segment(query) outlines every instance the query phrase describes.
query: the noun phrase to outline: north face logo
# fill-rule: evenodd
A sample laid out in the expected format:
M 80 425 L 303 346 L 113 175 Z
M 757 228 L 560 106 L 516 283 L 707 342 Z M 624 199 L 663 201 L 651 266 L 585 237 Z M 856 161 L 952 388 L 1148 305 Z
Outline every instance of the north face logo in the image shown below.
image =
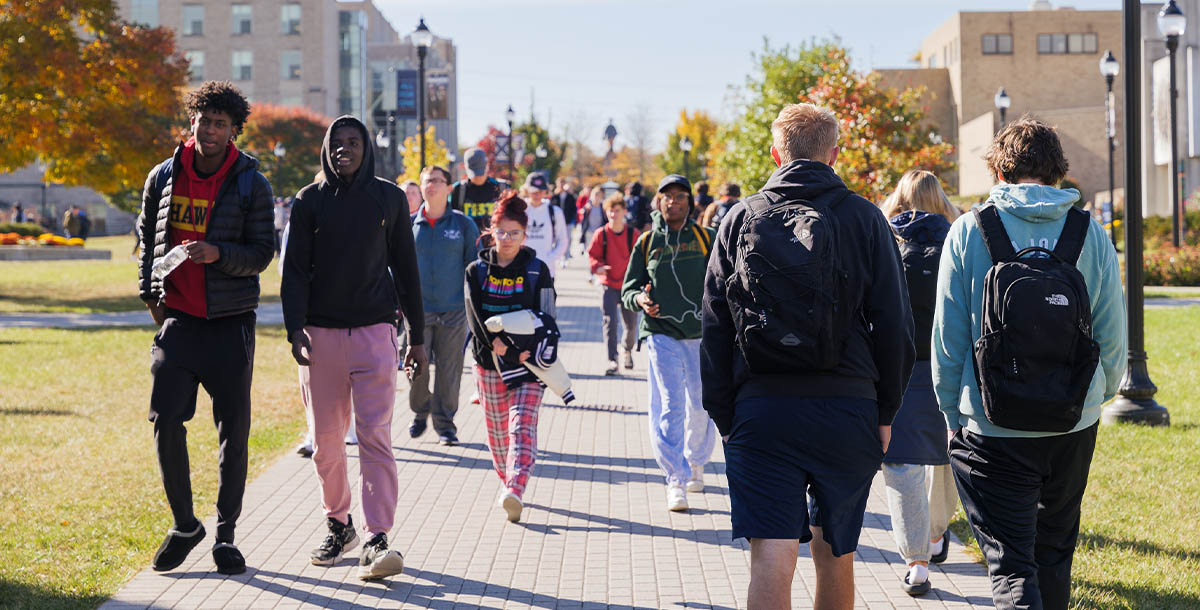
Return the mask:
M 783 337 L 780 341 L 781 344 L 788 347 L 793 347 L 798 346 L 802 343 L 794 334 L 789 333 L 789 334 Z
M 1069 302 L 1066 296 L 1062 294 L 1053 294 L 1045 298 L 1046 302 L 1051 305 L 1060 306 L 1069 306 Z

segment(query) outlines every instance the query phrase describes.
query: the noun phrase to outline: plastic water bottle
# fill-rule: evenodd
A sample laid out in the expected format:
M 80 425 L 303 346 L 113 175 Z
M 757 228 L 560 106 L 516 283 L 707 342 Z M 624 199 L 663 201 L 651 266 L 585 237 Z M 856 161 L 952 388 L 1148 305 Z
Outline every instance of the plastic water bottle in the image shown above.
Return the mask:
M 188 258 L 185 246 L 181 244 L 174 247 L 161 259 L 152 267 L 152 278 L 155 280 L 161 280 L 168 275 Z

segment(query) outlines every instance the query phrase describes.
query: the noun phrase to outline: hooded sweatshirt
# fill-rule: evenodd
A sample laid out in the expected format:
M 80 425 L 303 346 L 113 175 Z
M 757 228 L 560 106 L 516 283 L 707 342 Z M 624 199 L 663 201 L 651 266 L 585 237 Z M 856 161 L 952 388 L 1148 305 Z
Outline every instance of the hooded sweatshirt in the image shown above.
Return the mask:
M 466 267 L 467 299 L 466 303 L 468 322 L 471 333 L 471 348 L 474 361 L 485 370 L 496 371 L 492 341 L 499 336 L 488 331 L 484 325 L 487 319 L 494 315 L 526 309 L 554 316 L 556 299 L 553 278 L 547 265 L 536 257 L 531 247 L 523 246 L 511 263 L 502 267 L 497 261 L 497 250 L 493 247 L 479 252 L 478 259 Z M 526 382 L 539 382 L 538 378 L 519 363 L 519 351 L 509 349 L 505 358 L 499 358 L 505 383 L 510 387 Z
M 911 210 L 899 214 L 891 218 L 889 222 L 898 239 L 905 242 L 904 246 L 913 248 L 913 255 L 920 256 L 925 255 L 930 257 L 929 265 L 933 264 L 950 228 L 950 223 L 941 215 L 918 210 Z M 915 325 L 915 344 L 917 361 L 926 361 L 930 359 L 930 341 L 935 304 L 935 294 L 934 287 L 937 277 L 914 277 L 918 274 L 928 273 L 929 269 L 913 268 L 905 267 L 909 300 Z M 924 291 L 915 291 L 915 287 L 923 287 Z
M 723 436 L 730 433 L 737 401 L 760 396 L 829 397 L 863 398 L 877 401 L 879 425 L 890 425 L 898 409 L 914 363 L 913 324 L 901 261 L 894 236 L 884 215 L 872 203 L 856 195 L 847 196 L 847 187 L 828 164 L 806 160 L 795 160 L 777 169 L 761 190 L 777 195 L 779 204 L 800 200 L 827 211 L 836 219 L 838 256 L 847 278 L 845 297 L 859 312 L 858 323 L 850 329 L 838 365 L 828 371 L 803 371 L 784 375 L 751 373 L 735 341 L 736 332 L 725 293 L 726 280 L 734 276 L 734 248 L 749 209 L 746 205 L 736 205 L 721 223 L 705 281 L 701 367 L 704 405 Z
M 281 291 L 285 324 L 288 334 L 307 325 L 328 328 L 354 328 L 395 321 L 398 307 L 409 322 L 409 344 L 423 345 L 424 316 L 417 260 L 406 194 L 396 184 L 375 176 L 373 149 L 366 127 L 352 116 L 336 118 L 327 131 L 321 149 L 322 171 L 316 182 L 300 190 L 294 202 L 289 225 Z M 364 144 L 362 164 L 349 182 L 335 172 L 330 141 L 334 130 L 347 125 L 359 129 Z
M 679 340 L 698 339 L 701 333 L 701 306 L 704 296 L 704 276 L 713 244 L 713 230 L 701 227 L 689 218 L 679 230 L 670 230 L 662 214 L 656 211 L 652 213 L 652 230 L 642 234 L 635 242 L 624 278 L 621 296 L 622 305 L 631 310 L 642 311 L 635 298 L 649 282 L 651 299 L 660 307 L 658 317 L 640 316 L 639 341 L 653 334 L 662 334 Z M 627 225 L 626 231 L 634 228 Z
M 937 295 L 932 337 L 933 377 L 939 405 L 945 416 L 948 429 L 964 427 L 979 435 L 1001 437 L 1045 437 L 1061 433 L 1021 431 L 995 426 L 986 419 L 972 361 L 974 344 L 981 335 L 984 278 L 993 263 L 973 214 L 964 214 L 951 226 L 940 261 Z M 1100 361 L 1089 388 L 1079 424 L 1067 434 L 1090 427 L 1099 420 L 1101 404 L 1114 396 L 1126 366 L 1126 313 L 1116 252 L 1103 228 L 1092 219 L 1076 266 L 1085 279 L 1092 312 L 1093 338 L 1100 345 Z M 1003 224 L 1017 251 L 1031 245 L 1054 249 L 1065 223 L 1066 213 L 1079 198 L 1079 191 L 1034 184 L 1000 184 L 992 188 L 988 202 L 996 205 Z

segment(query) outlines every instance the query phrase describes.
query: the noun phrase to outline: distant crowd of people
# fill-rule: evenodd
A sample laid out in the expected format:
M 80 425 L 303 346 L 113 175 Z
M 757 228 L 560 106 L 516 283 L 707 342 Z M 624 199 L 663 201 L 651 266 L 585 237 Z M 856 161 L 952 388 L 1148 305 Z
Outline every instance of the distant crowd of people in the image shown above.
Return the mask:
M 931 590 L 929 565 L 947 559 L 947 526 L 960 501 L 987 562 L 996 608 L 1068 608 L 1072 559 L 1101 403 L 1114 395 L 1125 366 L 1125 313 L 1115 250 L 1101 226 L 1077 209 L 1078 190 L 1056 188 L 1069 167 L 1053 127 L 1024 117 L 997 133 L 985 159 L 997 182 L 986 202 L 965 213 L 951 205 L 934 174 L 913 168 L 879 206 L 850 190 L 836 172 L 840 128 L 834 110 L 809 104 L 785 105 L 771 125 L 774 174 L 745 199 L 737 184 L 721 185 L 716 199 L 681 175 L 667 175 L 650 194 L 637 182 L 610 192 L 530 173 L 518 190 L 490 176 L 483 150 L 466 152 L 466 178 L 455 183 L 444 166 L 424 167 L 419 182 L 398 185 L 378 177 L 367 126 L 350 115 L 332 121 L 321 145 L 321 173 L 289 201 L 276 200 L 256 161 L 233 144 L 250 114 L 246 100 L 230 82 L 208 82 L 187 94 L 192 136 L 148 176 L 141 217 L 140 293 L 159 329 L 153 342 L 150 414 L 164 488 L 175 521 L 154 558 L 154 570 L 176 569 L 206 533 L 193 511 L 185 425 L 194 415 L 198 386 L 211 394 L 221 450 L 214 563 L 224 575 L 246 570 L 234 537 L 245 485 L 259 276 L 281 247 L 282 311 L 307 415 L 327 534 L 311 555 L 313 565 L 332 566 L 364 539 L 357 570 L 366 581 L 401 574 L 404 557 L 389 545 L 400 485 L 390 442 L 399 369 L 409 383 L 410 436 L 421 437 L 431 424 L 442 445 L 455 445 L 464 352 L 470 352 L 472 377 L 500 487 L 495 502 L 509 521 L 520 521 L 537 453 L 538 413 L 549 389 L 564 402 L 604 398 L 575 395 L 560 357 L 555 280 L 577 241 L 595 279 L 609 376 L 634 367 L 634 350 L 646 348 L 649 441 L 663 476 L 666 510 L 688 511 L 688 494 L 706 492 L 705 472 L 718 439 L 724 445 L 733 537 L 750 540 L 749 609 L 789 608 L 799 544 L 809 542 L 816 573 L 814 608 L 854 607 L 854 560 L 872 479 L 882 469 L 896 541 L 908 569 L 898 586 L 915 597 Z M 359 447 L 362 526 L 353 523 L 345 444 L 352 429 Z M 164 270 L 172 252 L 184 252 L 182 265 Z

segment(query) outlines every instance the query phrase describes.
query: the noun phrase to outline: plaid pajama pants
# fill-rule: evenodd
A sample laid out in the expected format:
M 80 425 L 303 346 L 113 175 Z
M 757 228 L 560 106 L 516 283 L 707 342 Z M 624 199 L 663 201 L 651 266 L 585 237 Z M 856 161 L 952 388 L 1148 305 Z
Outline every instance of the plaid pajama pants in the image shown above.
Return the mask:
M 475 371 L 481 405 L 484 409 L 489 445 L 497 474 L 508 489 L 519 497 L 523 496 L 535 459 L 537 447 L 537 435 L 538 411 L 545 389 L 537 382 L 528 382 L 511 389 L 505 386 L 498 372 L 486 370 L 476 364 Z

